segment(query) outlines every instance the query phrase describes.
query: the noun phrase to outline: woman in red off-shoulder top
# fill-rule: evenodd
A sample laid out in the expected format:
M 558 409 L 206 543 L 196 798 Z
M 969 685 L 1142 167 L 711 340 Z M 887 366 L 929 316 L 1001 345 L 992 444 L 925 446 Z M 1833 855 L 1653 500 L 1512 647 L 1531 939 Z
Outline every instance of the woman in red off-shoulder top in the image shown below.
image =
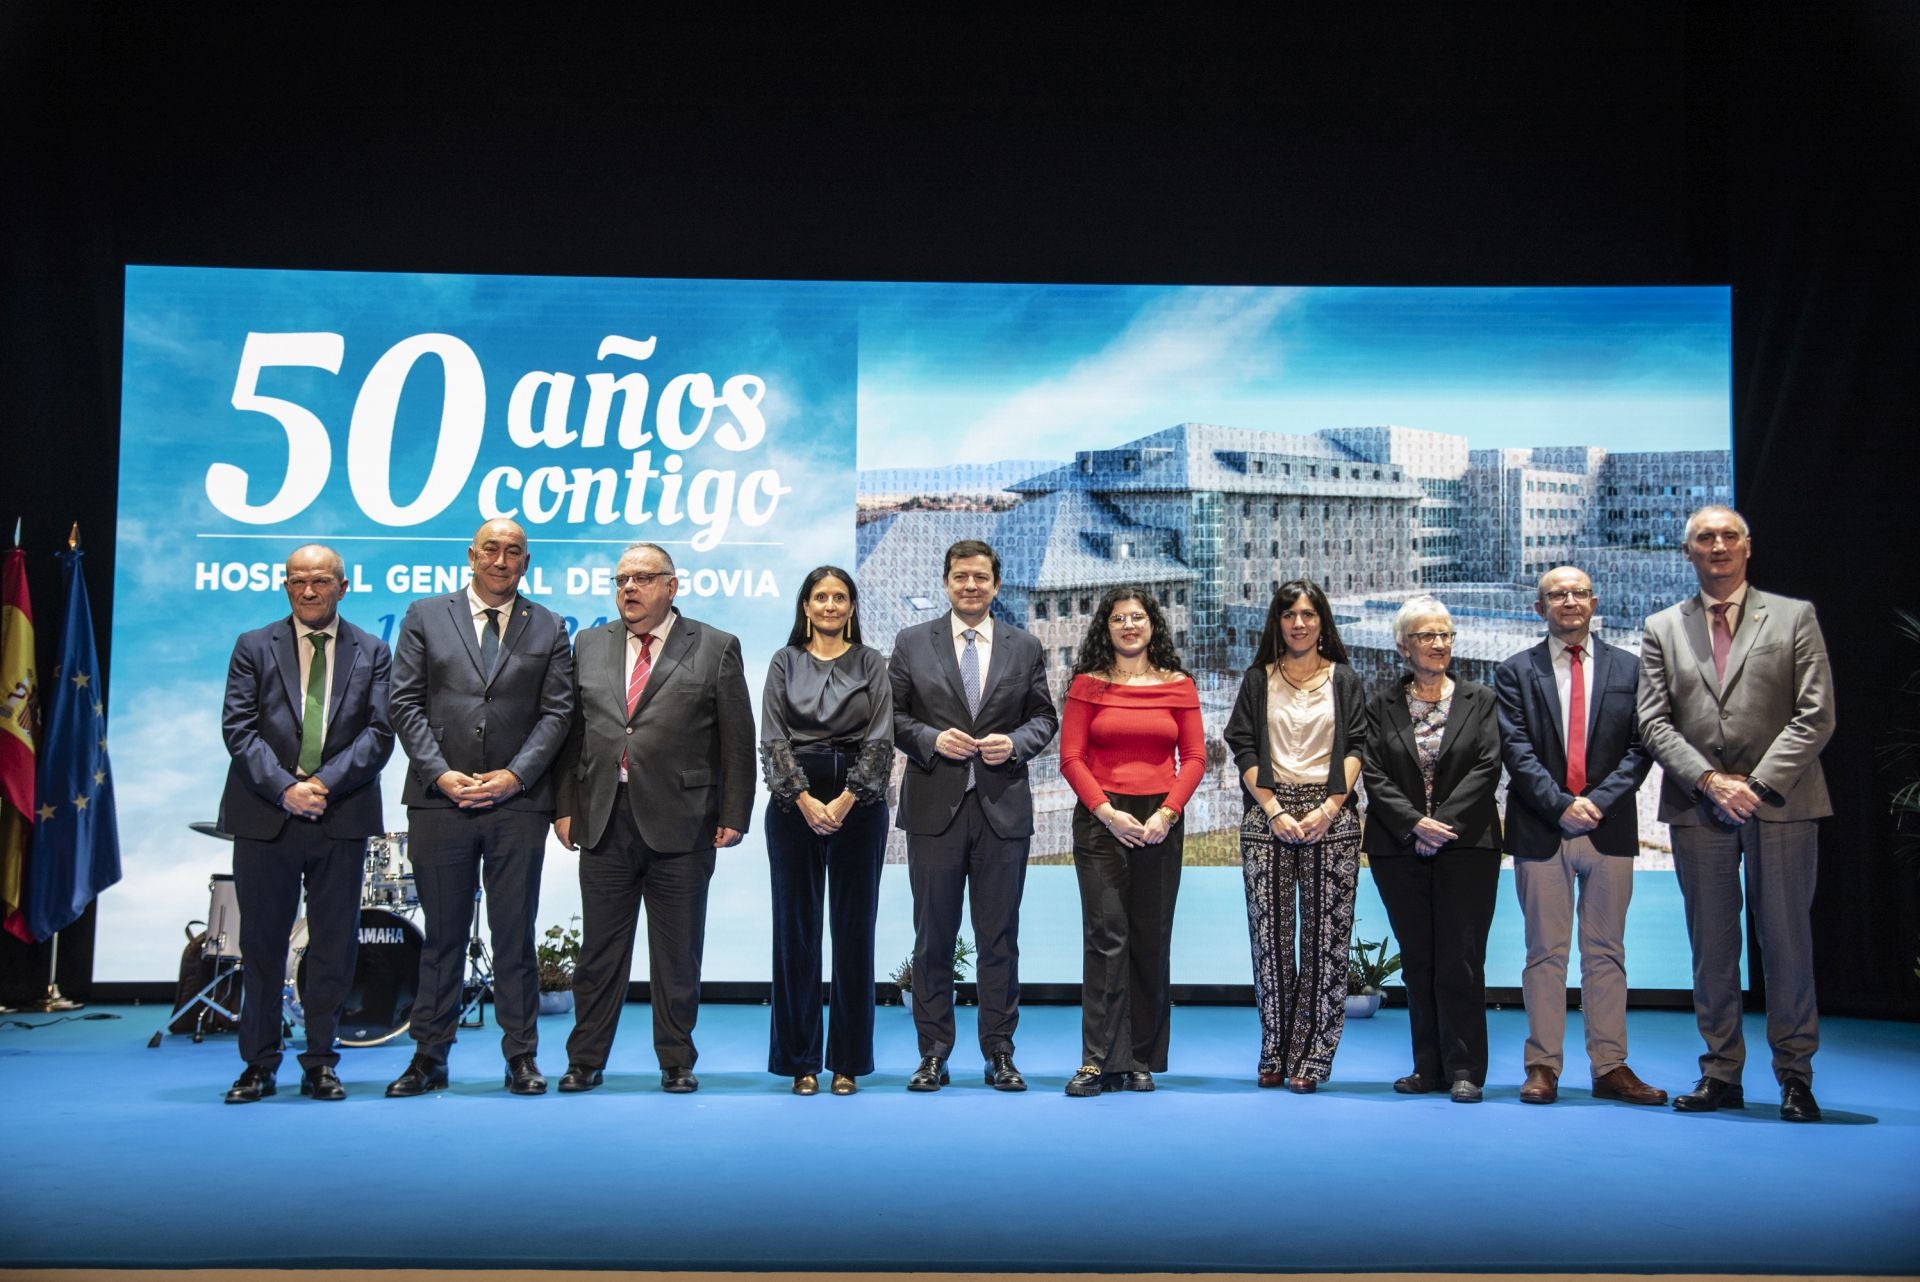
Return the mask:
M 1112 1090 L 1154 1090 L 1153 1072 L 1165 1070 L 1170 1018 L 1170 938 L 1182 862 L 1182 811 L 1205 772 L 1205 744 L 1196 686 L 1181 664 L 1158 604 L 1146 589 L 1129 585 L 1105 593 L 1080 649 L 1063 711 L 1060 745 L 1061 772 L 1080 800 L 1074 811 L 1074 862 L 1083 911 L 1083 1065 L 1065 1087 L 1068 1095 L 1089 1096 Z

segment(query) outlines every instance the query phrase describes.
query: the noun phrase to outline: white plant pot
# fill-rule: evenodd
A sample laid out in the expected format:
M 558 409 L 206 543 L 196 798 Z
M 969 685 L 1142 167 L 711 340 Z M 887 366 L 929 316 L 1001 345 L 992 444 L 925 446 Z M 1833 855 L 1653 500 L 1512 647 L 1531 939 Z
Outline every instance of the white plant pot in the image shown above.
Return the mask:
M 539 993 L 538 1013 L 543 1016 L 569 1013 L 574 1008 L 574 994 L 570 989 L 559 991 L 543 991 Z
M 1358 994 L 1349 993 L 1345 999 L 1345 1014 L 1347 1019 L 1364 1019 L 1373 1017 L 1382 1003 L 1383 994 L 1377 991 Z

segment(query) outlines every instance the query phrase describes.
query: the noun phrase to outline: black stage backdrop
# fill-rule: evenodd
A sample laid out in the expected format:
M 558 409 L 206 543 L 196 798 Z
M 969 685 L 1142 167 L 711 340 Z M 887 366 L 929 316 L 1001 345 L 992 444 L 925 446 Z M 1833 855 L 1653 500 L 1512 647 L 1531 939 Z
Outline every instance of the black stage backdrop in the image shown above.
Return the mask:
M 1912 555 L 1920 354 L 1913 186 L 1920 159 L 1920 6 L 1886 3 L 1308 6 L 1256 24 L 1214 13 L 1157 26 L 971 13 L 912 23 L 883 10 L 866 21 L 578 17 L 550 7 L 276 11 L 250 6 L 137 6 L 13 1 L 0 7 L 1 420 L 6 462 L 0 521 L 23 515 L 45 653 L 59 601 L 51 549 L 79 521 L 103 654 L 111 610 L 136 610 L 177 627 L 179 600 L 112 600 L 122 265 L 134 263 L 586 275 L 1329 284 L 1733 284 L 1736 500 L 1756 527 L 1756 582 L 1817 601 L 1833 652 L 1842 715 L 1826 761 L 1839 813 L 1826 825 L 1816 922 L 1821 1003 L 1830 1013 L 1919 1017 L 1920 874 L 1900 860 L 1877 754 L 1897 721 L 1895 688 L 1920 657 L 1894 633 L 1893 608 L 1920 606 Z M 44 986 L 48 951 L 0 941 L 0 1001 L 19 1002 Z M 92 914 L 64 937 L 59 980 L 71 995 L 90 989 Z

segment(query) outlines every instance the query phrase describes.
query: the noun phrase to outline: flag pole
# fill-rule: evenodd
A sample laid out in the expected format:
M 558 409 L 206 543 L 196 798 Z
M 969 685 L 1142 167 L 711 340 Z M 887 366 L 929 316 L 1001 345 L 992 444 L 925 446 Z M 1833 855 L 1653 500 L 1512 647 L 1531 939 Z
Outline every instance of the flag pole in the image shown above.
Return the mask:
M 48 981 L 45 997 L 30 1009 L 44 1013 L 64 1012 L 82 1009 L 85 1004 L 68 999 L 61 993 L 57 981 L 57 966 L 60 938 L 60 932 L 56 931 L 52 936 L 49 962 Z M 80 541 L 78 526 L 76 521 L 71 527 L 68 538 L 68 547 L 70 551 L 78 549 Z

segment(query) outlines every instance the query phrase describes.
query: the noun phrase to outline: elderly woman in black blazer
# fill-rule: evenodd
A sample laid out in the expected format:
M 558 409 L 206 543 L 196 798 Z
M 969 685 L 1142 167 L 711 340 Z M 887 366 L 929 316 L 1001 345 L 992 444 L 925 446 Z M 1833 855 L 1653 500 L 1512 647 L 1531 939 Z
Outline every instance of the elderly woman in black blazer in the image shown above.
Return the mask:
M 1401 951 L 1414 1059 L 1413 1071 L 1393 1084 L 1398 1093 L 1421 1094 L 1447 1087 L 1455 1103 L 1479 1102 L 1488 1062 L 1484 975 L 1486 945 L 1497 896 L 1501 837 L 1495 794 L 1501 768 L 1494 691 L 1448 674 L 1455 634 L 1447 607 L 1431 596 L 1417 596 L 1404 603 L 1394 622 L 1395 639 L 1410 671 L 1368 702 L 1364 776 L 1368 800 L 1363 846 Z

